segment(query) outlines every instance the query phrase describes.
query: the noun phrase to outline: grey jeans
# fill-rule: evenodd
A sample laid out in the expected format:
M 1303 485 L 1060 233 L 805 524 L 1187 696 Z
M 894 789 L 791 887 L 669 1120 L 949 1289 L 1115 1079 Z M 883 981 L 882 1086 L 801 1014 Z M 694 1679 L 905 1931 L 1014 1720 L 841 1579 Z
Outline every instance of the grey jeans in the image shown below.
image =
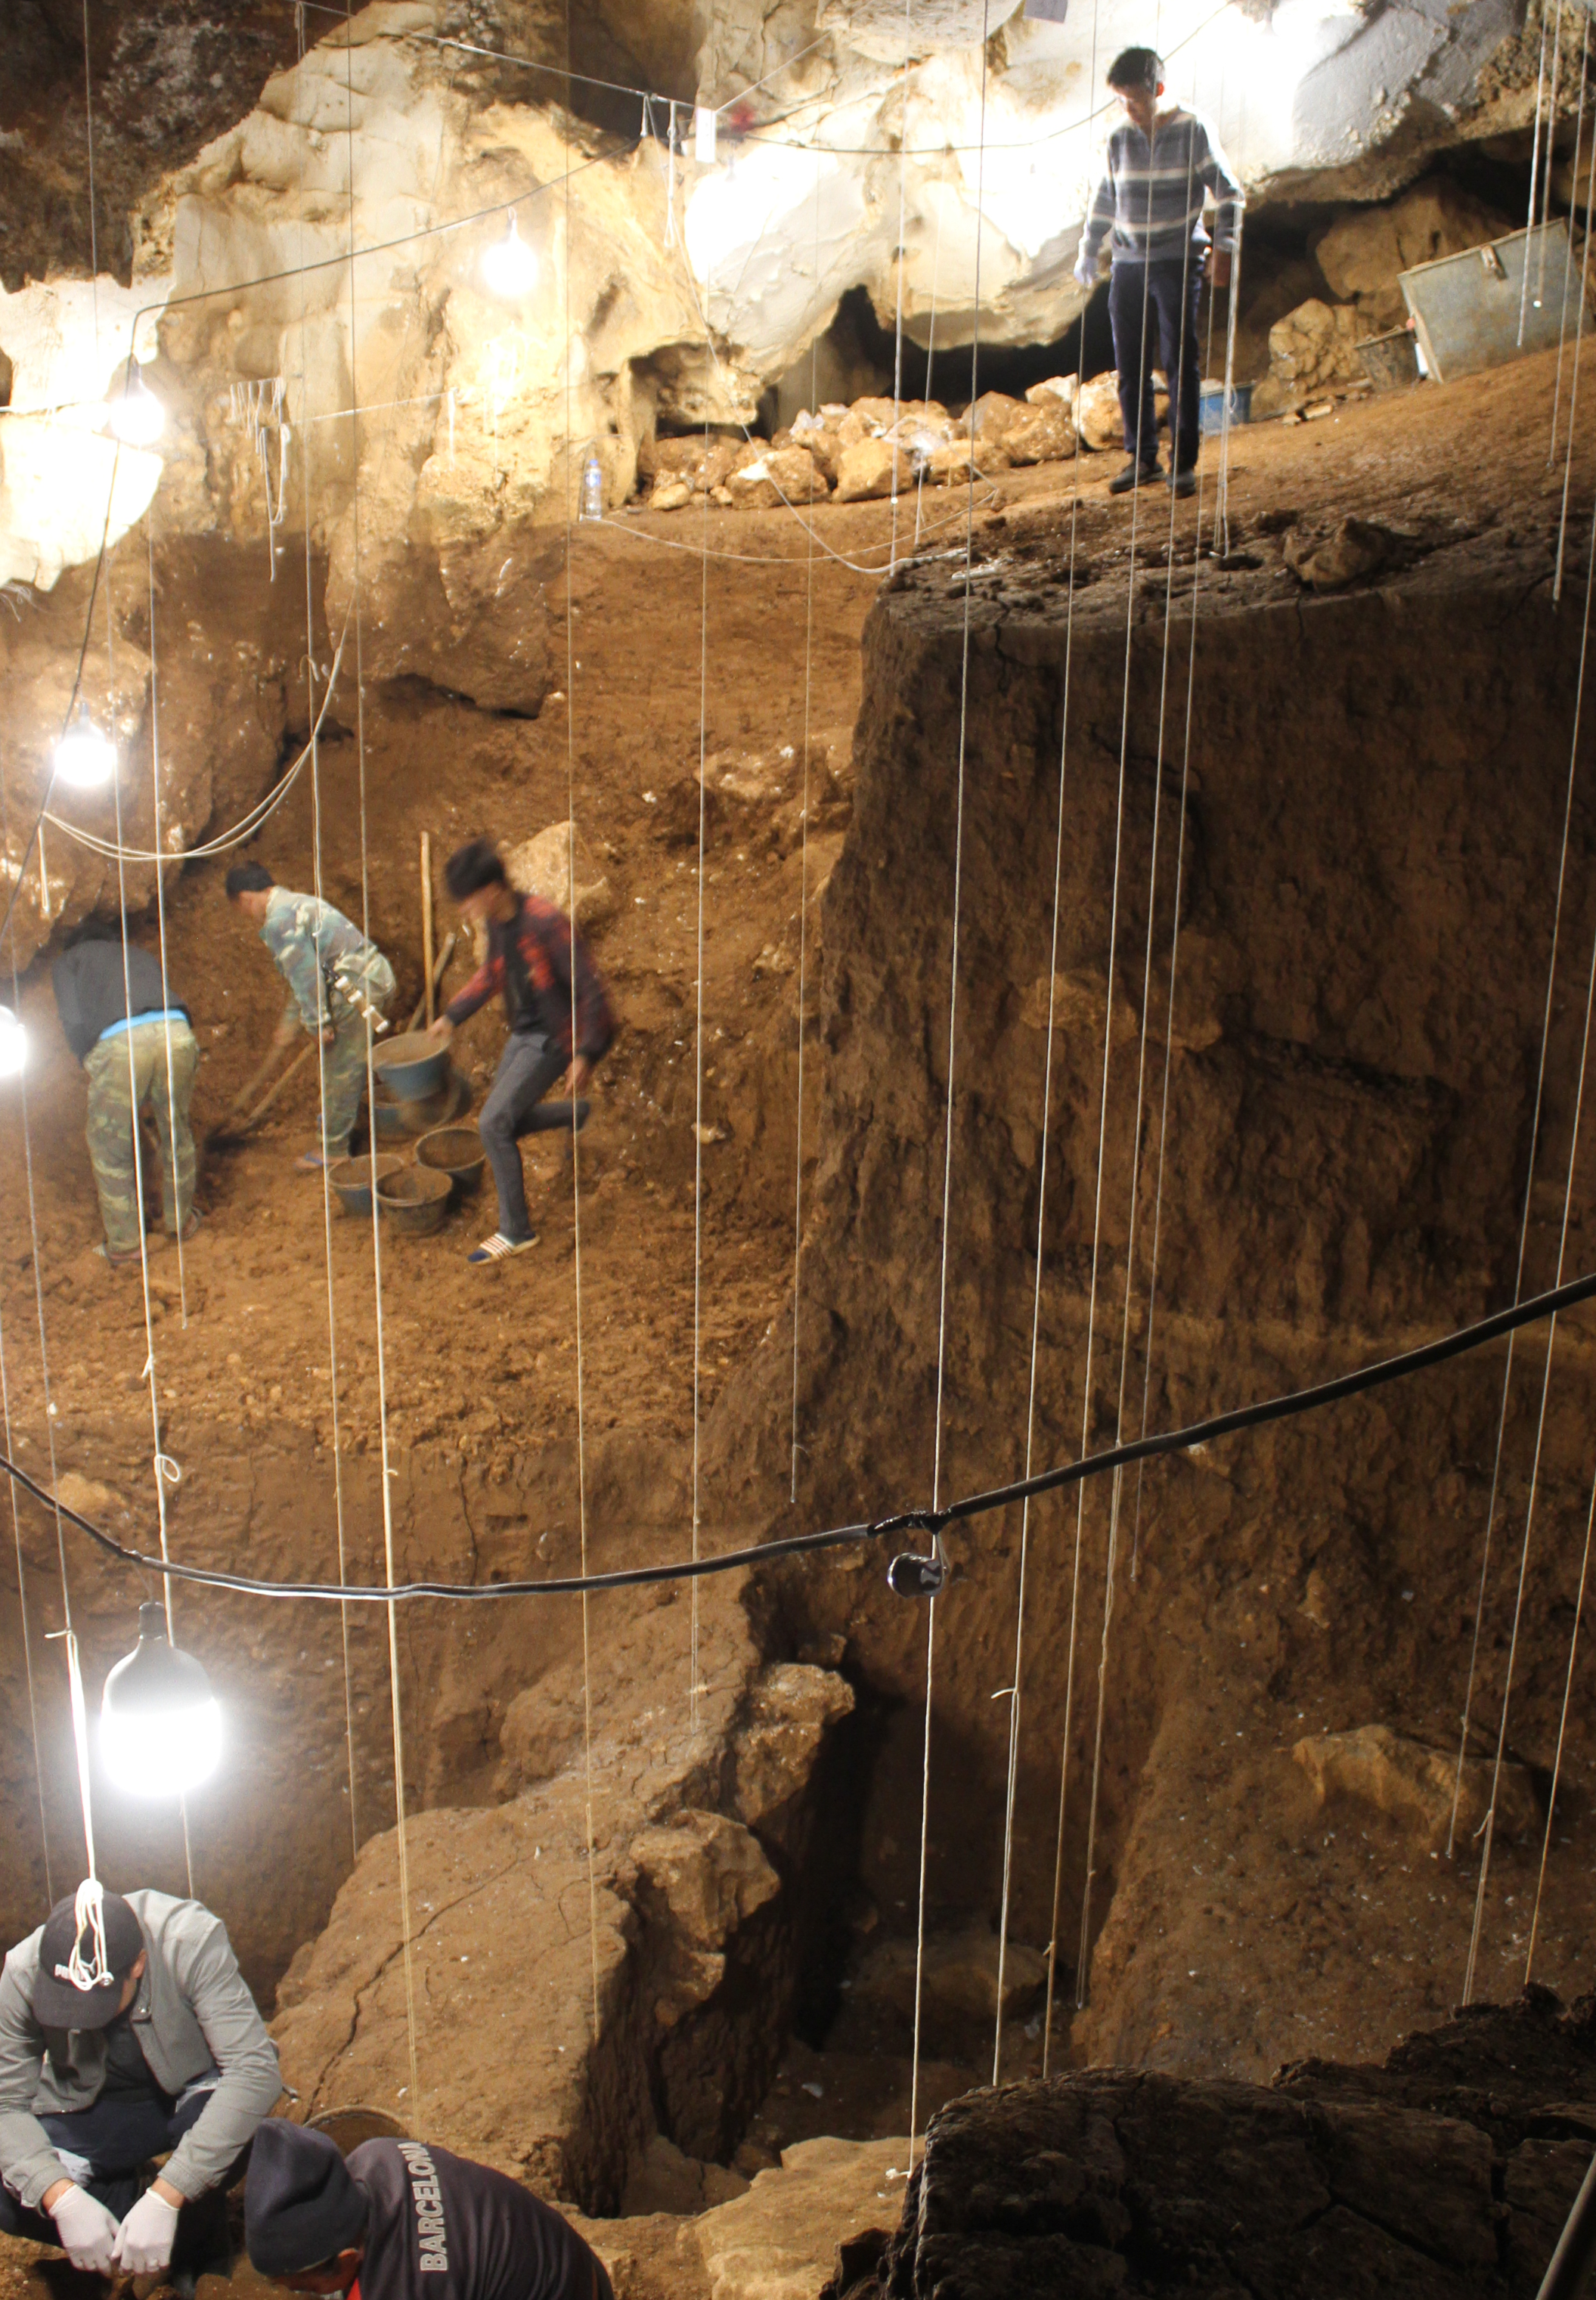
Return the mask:
M 493 1085 L 478 1117 L 478 1130 L 494 1175 L 498 1198 L 498 1230 L 507 1239 L 520 1242 L 531 1235 L 519 1142 L 528 1133 L 579 1125 L 588 1113 L 586 1101 L 544 1103 L 543 1098 L 569 1066 L 569 1058 L 542 1035 L 512 1031 L 503 1051 Z

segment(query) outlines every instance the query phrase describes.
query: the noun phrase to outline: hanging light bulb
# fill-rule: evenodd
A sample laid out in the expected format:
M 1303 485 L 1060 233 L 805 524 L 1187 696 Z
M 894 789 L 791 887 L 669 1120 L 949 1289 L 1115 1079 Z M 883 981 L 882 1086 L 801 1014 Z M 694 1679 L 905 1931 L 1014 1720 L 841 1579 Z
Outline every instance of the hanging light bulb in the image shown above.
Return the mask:
M 514 210 L 510 210 L 507 231 L 503 238 L 492 244 L 484 254 L 481 269 L 487 285 L 495 294 L 509 298 L 525 296 L 536 286 L 539 270 L 536 251 L 520 238 Z
M 150 447 L 162 434 L 166 415 L 161 402 L 144 382 L 141 364 L 132 360 L 122 391 L 112 402 L 109 420 L 112 431 L 125 444 L 139 447 Z
M 95 726 L 83 704 L 79 704 L 76 719 L 56 744 L 54 757 L 54 777 L 70 787 L 82 789 L 96 788 L 112 780 L 117 770 L 117 753 L 114 744 Z
M 26 1054 L 26 1031 L 20 1019 L 10 1007 L 0 1005 L 0 1078 L 14 1076 L 22 1070 Z
M 118 1787 L 131 1795 L 152 1797 L 180 1796 L 210 1777 L 220 1759 L 222 1719 L 205 1671 L 195 1659 L 169 1644 L 163 1605 L 147 1602 L 139 1608 L 139 1640 L 136 1650 L 108 1672 L 102 1702 L 101 1754 L 106 1771 Z

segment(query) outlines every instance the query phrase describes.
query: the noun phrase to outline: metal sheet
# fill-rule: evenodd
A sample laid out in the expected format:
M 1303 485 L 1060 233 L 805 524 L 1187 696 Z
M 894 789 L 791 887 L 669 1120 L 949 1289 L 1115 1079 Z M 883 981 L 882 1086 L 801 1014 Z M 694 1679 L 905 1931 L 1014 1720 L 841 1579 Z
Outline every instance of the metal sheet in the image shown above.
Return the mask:
M 1572 267 L 1567 222 L 1561 219 L 1402 272 L 1399 280 L 1431 376 L 1446 383 L 1557 345 L 1563 331 L 1565 294 L 1570 333 L 1577 321 L 1579 281 Z

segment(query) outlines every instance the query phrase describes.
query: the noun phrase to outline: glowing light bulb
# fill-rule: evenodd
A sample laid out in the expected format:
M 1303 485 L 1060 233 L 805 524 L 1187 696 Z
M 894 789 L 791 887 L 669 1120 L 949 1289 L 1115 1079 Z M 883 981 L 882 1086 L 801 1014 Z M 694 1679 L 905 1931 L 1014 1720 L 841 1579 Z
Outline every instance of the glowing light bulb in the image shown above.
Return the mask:
M 102 1702 L 100 1750 L 105 1771 L 117 1786 L 130 1795 L 153 1798 L 181 1796 L 207 1779 L 216 1770 L 221 1753 L 222 1719 L 205 1671 L 195 1659 L 169 1644 L 163 1606 L 147 1602 L 139 1608 L 139 1641 L 136 1650 L 108 1672 Z
M 514 212 L 510 212 L 508 229 L 503 238 L 491 245 L 485 253 L 482 261 L 483 276 L 493 293 L 509 298 L 526 295 L 536 285 L 539 271 L 536 251 L 520 238 Z
M 109 421 L 112 430 L 124 444 L 142 447 L 152 446 L 163 430 L 165 418 L 162 404 L 144 381 L 140 366 L 134 361 L 121 393 L 112 401 Z
M 8 1007 L 0 1004 L 0 1077 L 14 1076 L 22 1070 L 26 1054 L 26 1031 L 18 1016 Z
M 89 789 L 103 786 L 114 777 L 118 764 L 115 745 L 97 729 L 81 705 L 76 720 L 56 744 L 54 757 L 54 777 L 72 788 Z

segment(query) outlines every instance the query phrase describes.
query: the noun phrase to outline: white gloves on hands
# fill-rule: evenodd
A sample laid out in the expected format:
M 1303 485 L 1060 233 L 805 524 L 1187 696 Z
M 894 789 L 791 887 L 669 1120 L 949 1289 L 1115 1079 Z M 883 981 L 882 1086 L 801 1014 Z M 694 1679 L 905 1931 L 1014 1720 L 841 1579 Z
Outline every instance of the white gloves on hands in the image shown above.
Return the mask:
M 112 2254 L 115 2268 L 125 2275 L 148 2275 L 165 2269 L 170 2262 L 179 2215 L 178 2209 L 158 2196 L 152 2187 L 138 2198 L 121 2225 Z
M 51 2212 L 62 2245 L 75 2268 L 109 2276 L 121 2229 L 118 2221 L 104 2205 L 81 2188 L 73 2184 L 58 2198 Z

